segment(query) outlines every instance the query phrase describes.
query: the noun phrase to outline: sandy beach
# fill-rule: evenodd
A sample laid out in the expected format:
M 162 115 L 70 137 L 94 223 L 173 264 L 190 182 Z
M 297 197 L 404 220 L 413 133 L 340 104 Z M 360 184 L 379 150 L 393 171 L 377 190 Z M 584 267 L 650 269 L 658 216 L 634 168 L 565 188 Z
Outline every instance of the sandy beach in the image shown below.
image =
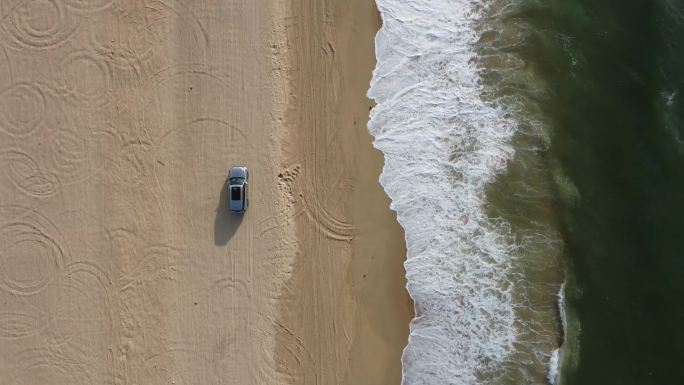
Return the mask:
M 207 0 L 68 0 L 36 1 L 13 0 L 0 3 L 0 352 L 0 379 L 10 384 L 400 384 L 401 358 L 413 309 L 404 286 L 404 238 L 377 179 L 384 159 L 372 146 L 366 125 L 371 104 L 365 95 L 374 65 L 373 38 L 380 24 L 373 0 L 343 2 L 306 0 L 259 2 Z M 250 169 L 250 207 L 244 215 L 231 214 L 226 207 L 225 183 L 229 166 L 244 165 Z
M 295 265 L 281 307 L 280 319 L 292 326 L 291 332 L 300 337 L 307 351 L 294 360 L 308 366 L 293 383 L 397 384 L 401 382 L 400 355 L 408 337 L 408 326 L 413 310 L 405 288 L 403 262 L 405 251 L 402 231 L 389 207 L 389 201 L 378 182 L 383 160 L 381 154 L 373 148 L 366 127 L 371 102 L 365 97 L 374 64 L 374 36 L 381 23 L 373 0 L 356 0 L 347 2 L 295 0 L 291 9 L 292 18 L 287 30 L 287 41 L 291 43 L 290 95 L 286 117 L 288 133 L 284 154 L 284 165 L 293 181 L 293 207 L 296 214 L 295 225 L 299 246 Z M 285 337 L 279 345 L 278 356 L 292 350 Z

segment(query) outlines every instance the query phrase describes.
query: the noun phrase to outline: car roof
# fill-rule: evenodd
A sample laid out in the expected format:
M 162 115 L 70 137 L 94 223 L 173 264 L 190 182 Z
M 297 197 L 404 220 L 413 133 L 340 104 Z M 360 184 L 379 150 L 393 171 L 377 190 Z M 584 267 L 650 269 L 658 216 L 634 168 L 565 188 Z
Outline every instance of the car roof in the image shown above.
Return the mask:
M 239 177 L 246 178 L 246 167 L 239 166 L 237 167 L 232 167 L 229 172 L 229 177 Z

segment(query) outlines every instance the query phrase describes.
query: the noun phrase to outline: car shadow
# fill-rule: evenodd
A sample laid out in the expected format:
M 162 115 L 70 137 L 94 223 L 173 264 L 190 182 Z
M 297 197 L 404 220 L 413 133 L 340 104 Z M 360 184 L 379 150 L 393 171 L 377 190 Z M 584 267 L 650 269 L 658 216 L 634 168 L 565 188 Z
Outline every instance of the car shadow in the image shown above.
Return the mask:
M 219 202 L 216 211 L 214 226 L 214 241 L 216 246 L 225 246 L 231 238 L 232 238 L 242 222 L 244 214 L 233 213 L 228 207 L 227 196 L 228 198 L 228 192 L 226 186 L 227 179 L 221 186 L 219 197 Z

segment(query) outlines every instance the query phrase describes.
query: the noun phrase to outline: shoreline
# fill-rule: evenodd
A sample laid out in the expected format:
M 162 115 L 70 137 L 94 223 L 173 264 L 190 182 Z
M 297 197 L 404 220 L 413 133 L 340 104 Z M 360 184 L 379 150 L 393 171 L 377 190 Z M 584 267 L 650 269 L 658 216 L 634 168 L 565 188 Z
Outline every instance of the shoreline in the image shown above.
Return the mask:
M 379 13 L 372 0 L 355 0 L 343 7 L 329 1 L 319 4 L 309 0 L 291 0 L 290 13 L 281 15 L 290 21 L 285 26 L 289 58 L 287 104 L 284 124 L 286 132 L 280 177 L 296 233 L 296 255 L 291 277 L 279 302 L 279 319 L 285 327 L 276 338 L 276 356 L 282 364 L 279 370 L 292 384 L 325 383 L 374 384 L 401 384 L 401 356 L 408 339 L 409 322 L 413 317 L 413 305 L 407 292 L 403 265 L 406 255 L 404 233 L 389 206 L 389 200 L 378 180 L 383 163 L 383 155 L 372 146 L 372 138 L 366 127 L 369 109 L 374 105 L 366 96 L 375 62 L 374 37 L 380 26 Z

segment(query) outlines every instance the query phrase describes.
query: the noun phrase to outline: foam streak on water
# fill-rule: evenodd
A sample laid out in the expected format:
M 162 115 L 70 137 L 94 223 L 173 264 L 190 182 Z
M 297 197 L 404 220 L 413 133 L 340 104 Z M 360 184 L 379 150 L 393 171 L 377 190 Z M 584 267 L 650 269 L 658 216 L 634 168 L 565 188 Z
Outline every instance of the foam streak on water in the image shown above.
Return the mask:
M 547 377 L 548 383 L 552 385 L 556 385 L 558 383 L 560 372 L 560 364 L 562 361 L 563 345 L 553 351 L 549 363 L 549 369 Z M 565 314 L 564 294 L 565 288 L 565 283 L 563 283 L 560 288 L 558 294 L 557 306 L 558 306 L 563 331 L 566 333 L 567 328 Z M 567 339 L 567 334 L 565 334 L 563 339 Z
M 477 37 L 473 27 L 484 10 L 481 2 L 465 0 L 376 0 L 384 22 L 376 38 L 377 65 L 368 95 L 379 104 L 372 110 L 369 129 L 375 138 L 374 146 L 384 153 L 385 165 L 380 180 L 392 201 L 391 206 L 405 230 L 408 252 L 406 264 L 409 291 L 415 302 L 416 318 L 412 321 L 409 342 L 403 354 L 404 385 L 424 385 L 495 383 L 496 373 L 515 349 L 515 314 L 509 277 L 512 250 L 506 223 L 490 221 L 485 212 L 485 188 L 498 173 L 502 173 L 514 153 L 509 141 L 516 130 L 516 122 L 506 118 L 501 110 L 480 100 L 482 90 L 474 48 Z

